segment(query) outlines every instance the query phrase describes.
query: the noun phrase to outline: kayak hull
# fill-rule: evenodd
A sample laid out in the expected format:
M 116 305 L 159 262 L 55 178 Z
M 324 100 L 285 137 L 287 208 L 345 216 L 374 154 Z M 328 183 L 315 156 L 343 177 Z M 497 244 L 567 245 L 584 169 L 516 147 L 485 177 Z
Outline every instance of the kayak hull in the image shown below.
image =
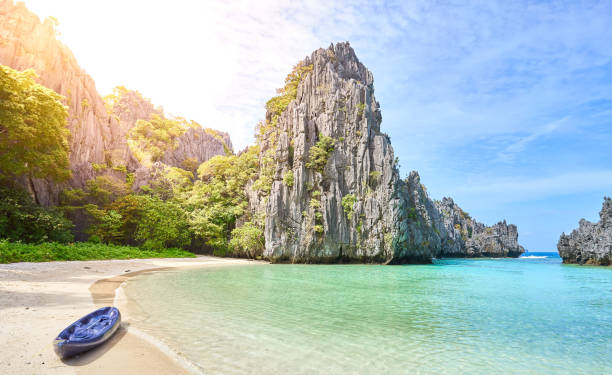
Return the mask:
M 71 357 L 89 350 L 96 348 L 108 340 L 117 330 L 121 324 L 121 315 L 118 309 L 114 307 L 103 307 L 81 318 L 64 329 L 54 340 L 54 349 L 57 355 L 62 359 Z

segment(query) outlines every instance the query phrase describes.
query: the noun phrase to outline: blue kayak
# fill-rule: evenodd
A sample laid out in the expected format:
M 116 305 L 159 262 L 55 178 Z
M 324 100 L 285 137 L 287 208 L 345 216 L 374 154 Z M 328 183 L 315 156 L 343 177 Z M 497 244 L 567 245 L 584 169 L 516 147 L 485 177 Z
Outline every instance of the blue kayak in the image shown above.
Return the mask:
M 108 340 L 115 332 L 119 328 L 121 321 L 121 315 L 118 309 L 114 307 L 103 307 L 83 317 L 66 328 L 57 336 L 54 342 L 54 349 L 58 356 L 62 358 L 67 358 L 94 348 Z

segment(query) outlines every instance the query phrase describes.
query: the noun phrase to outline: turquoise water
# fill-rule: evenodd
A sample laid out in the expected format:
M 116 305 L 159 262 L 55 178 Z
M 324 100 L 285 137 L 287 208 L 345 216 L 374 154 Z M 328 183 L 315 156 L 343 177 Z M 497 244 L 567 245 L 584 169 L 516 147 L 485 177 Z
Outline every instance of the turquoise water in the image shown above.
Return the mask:
M 136 302 L 130 309 L 134 325 L 159 338 L 208 374 L 573 374 L 612 374 L 612 269 L 563 265 L 558 257 L 520 259 L 439 260 L 434 265 L 412 266 L 345 265 L 251 265 L 161 272 L 138 276 L 128 282 L 125 293 Z

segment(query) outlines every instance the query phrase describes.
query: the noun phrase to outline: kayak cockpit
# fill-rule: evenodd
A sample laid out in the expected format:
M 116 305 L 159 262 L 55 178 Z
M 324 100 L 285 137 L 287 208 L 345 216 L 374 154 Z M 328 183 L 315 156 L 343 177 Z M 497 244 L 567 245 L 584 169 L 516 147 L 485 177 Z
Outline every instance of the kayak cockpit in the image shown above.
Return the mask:
M 110 338 L 115 331 L 119 328 L 121 320 L 121 315 L 118 309 L 114 307 L 104 307 L 93 312 L 83 317 L 69 326 L 60 333 L 54 341 L 54 347 L 55 351 L 62 359 L 91 349 L 101 344 Z

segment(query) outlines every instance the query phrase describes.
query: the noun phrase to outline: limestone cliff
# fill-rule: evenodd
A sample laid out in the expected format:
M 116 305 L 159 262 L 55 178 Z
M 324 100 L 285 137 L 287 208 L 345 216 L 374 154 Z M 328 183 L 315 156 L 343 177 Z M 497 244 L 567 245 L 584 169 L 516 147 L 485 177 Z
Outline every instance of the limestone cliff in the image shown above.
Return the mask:
M 276 162 L 269 196 L 264 200 L 249 193 L 252 201 L 265 205 L 265 256 L 275 261 L 310 262 L 371 262 L 394 263 L 430 262 L 435 256 L 518 256 L 523 250 L 517 243 L 516 227 L 500 223 L 490 229 L 470 219 L 456 218 L 462 211 L 453 203 L 437 205 L 429 198 L 415 171 L 405 181 L 401 179 L 389 137 L 380 130 L 382 118 L 379 104 L 375 99 L 372 73 L 361 64 L 348 43 L 339 43 L 314 52 L 297 66 L 309 72 L 299 82 L 296 97 L 277 119 L 269 109 L 266 122 L 274 124 L 274 129 L 264 134 L 261 144 L 262 164 L 271 150 Z M 443 206 L 453 209 L 448 218 L 440 211 Z
M 110 163 L 114 165 L 120 164 L 125 165 L 129 171 L 133 171 L 145 168 L 142 164 L 134 155 L 128 144 L 129 132 L 135 125 L 138 120 L 150 120 L 153 115 L 165 118 L 163 110 L 154 106 L 149 99 L 143 97 L 140 93 L 126 89 L 122 87 L 117 87 L 112 98 L 108 100 L 106 104 L 110 114 L 119 124 L 117 133 L 107 152 L 110 156 Z M 187 169 L 193 172 L 196 166 L 214 156 L 234 152 L 229 134 L 211 129 L 206 129 L 192 121 L 190 125 L 182 135 L 178 138 L 176 148 L 168 150 L 164 155 L 161 161 L 165 165 Z
M 110 120 L 107 114 L 102 100 L 96 91 L 94 81 L 79 66 L 70 50 L 56 39 L 55 27 L 51 19 L 47 19 L 41 23 L 38 17 L 28 11 L 23 3 L 14 4 L 9 0 L 2 0 L 0 4 L 0 63 L 17 70 L 34 69 L 39 76 L 39 82 L 66 97 L 66 104 L 69 108 L 68 127 L 71 133 L 70 158 L 73 175 L 69 185 L 82 186 L 86 180 L 94 176 L 91 163 L 104 163 L 104 152 L 110 143 L 112 136 L 116 131 L 117 123 Z M 37 201 L 42 204 L 55 203 L 61 187 L 44 180 L 35 179 L 28 182 Z
M 600 214 L 600 221 L 596 224 L 583 219 L 579 220 L 579 227 L 573 231 L 568 235 L 562 234 L 557 245 L 558 251 L 564 263 L 590 264 L 599 265 L 610 265 L 612 261 L 612 199 L 605 197 L 604 201 Z
M 132 172 L 143 167 L 131 153 L 127 145 L 126 136 L 138 119 L 148 119 L 152 113 L 160 113 L 150 102 L 134 92 L 127 92 L 109 109 L 96 89 L 93 79 L 80 67 L 71 51 L 56 38 L 55 23 L 50 19 L 40 20 L 36 15 L 28 11 L 23 3 L 15 3 L 11 0 L 0 0 L 0 64 L 19 70 L 34 69 L 39 76 L 39 83 L 52 89 L 65 97 L 69 110 L 68 127 L 71 133 L 70 150 L 71 180 L 63 185 L 42 179 L 22 178 L 22 184 L 29 189 L 37 202 L 44 205 L 57 204 L 61 190 L 67 187 L 83 187 L 86 181 L 100 174 L 111 173 L 103 169 L 94 169 L 93 165 L 125 166 L 127 171 Z M 203 129 L 189 129 L 180 139 L 178 147 L 166 155 L 164 161 L 173 166 L 179 166 L 188 158 L 200 163 L 215 155 L 224 154 L 226 146 L 231 152 L 231 143 L 228 135 L 215 136 Z

